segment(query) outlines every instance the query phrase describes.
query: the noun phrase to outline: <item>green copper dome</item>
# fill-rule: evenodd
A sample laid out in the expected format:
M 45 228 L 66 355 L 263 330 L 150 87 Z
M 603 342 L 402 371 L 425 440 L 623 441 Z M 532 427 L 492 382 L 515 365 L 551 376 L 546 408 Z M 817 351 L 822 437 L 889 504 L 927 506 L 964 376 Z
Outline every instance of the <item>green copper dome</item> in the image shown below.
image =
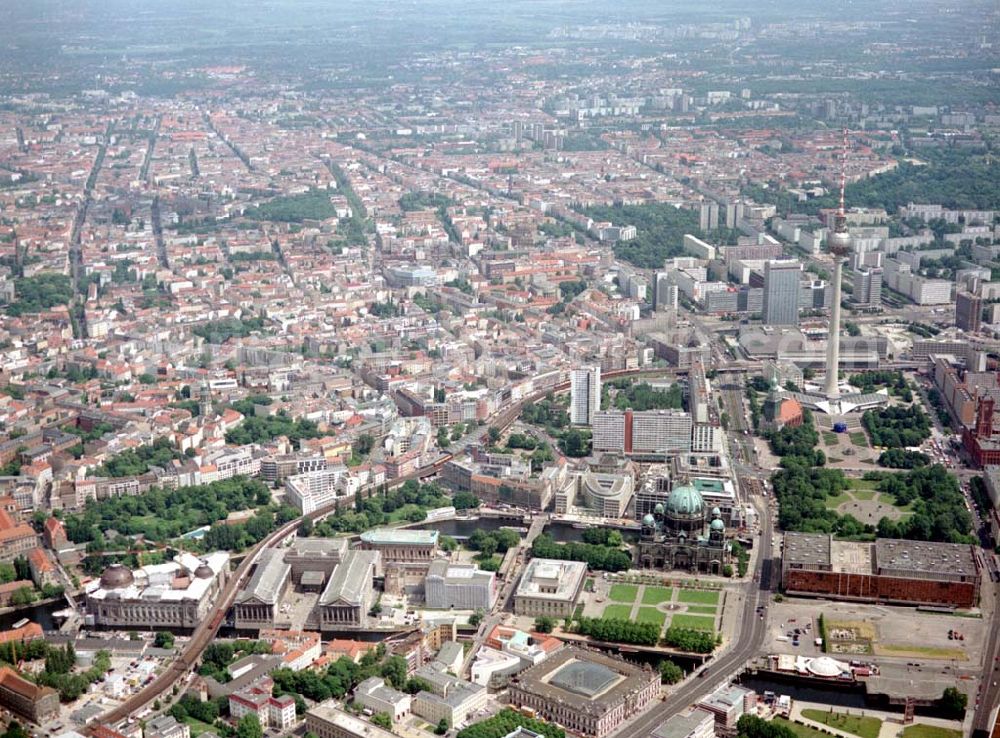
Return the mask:
M 667 514 L 676 517 L 686 517 L 690 518 L 702 516 L 704 505 L 702 496 L 693 486 L 683 485 L 673 489 L 667 501 L 666 508 Z
M 656 521 L 653 515 L 647 513 L 642 519 L 642 525 L 647 527 L 651 527 L 655 526 Z
M 711 530 L 716 531 L 724 531 L 725 527 L 724 523 L 721 519 L 717 518 L 711 522 L 710 525 Z

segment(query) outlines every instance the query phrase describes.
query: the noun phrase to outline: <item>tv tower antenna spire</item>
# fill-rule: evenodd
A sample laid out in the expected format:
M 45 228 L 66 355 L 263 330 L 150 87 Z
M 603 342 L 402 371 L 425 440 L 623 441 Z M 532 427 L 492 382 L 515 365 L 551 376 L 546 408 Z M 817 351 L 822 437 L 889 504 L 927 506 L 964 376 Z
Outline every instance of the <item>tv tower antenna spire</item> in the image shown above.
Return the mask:
M 841 159 L 840 188 L 839 207 L 838 214 L 843 218 L 846 214 L 845 201 L 846 179 L 846 165 L 848 154 L 848 130 L 845 126 L 843 130 L 843 137 Z

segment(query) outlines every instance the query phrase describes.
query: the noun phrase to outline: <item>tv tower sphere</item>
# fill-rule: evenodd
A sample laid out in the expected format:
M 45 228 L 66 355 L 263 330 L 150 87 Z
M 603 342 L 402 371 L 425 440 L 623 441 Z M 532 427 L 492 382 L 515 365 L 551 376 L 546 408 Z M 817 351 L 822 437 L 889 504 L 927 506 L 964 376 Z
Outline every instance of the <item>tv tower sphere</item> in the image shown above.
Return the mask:
M 828 249 L 830 253 L 838 257 L 842 257 L 846 256 L 851 252 L 852 246 L 852 242 L 851 237 L 846 227 L 846 222 L 843 215 L 839 214 L 836 217 L 836 223 L 834 231 L 829 234 L 827 241 Z

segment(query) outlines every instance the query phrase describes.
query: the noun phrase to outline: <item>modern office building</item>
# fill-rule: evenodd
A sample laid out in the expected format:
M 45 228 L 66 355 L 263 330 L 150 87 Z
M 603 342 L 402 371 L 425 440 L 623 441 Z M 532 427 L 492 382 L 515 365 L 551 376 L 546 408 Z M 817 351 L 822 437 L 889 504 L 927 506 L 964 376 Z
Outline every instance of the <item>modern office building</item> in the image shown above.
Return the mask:
M 334 700 L 329 700 L 313 707 L 307 711 L 305 718 L 305 731 L 315 735 L 319 738 L 398 738 L 396 733 L 381 728 L 361 718 L 338 709 Z
M 411 707 L 413 713 L 434 726 L 444 719 L 453 727 L 460 727 L 466 722 L 469 716 L 485 707 L 488 699 L 488 692 L 485 687 L 459 678 L 448 672 L 448 667 L 440 661 L 434 661 L 417 669 L 413 675 L 427 682 L 430 689 L 419 692 L 414 696 Z
M 678 307 L 679 295 L 679 290 L 678 286 L 670 281 L 670 275 L 665 272 L 657 272 L 654 277 L 653 284 L 653 306 L 654 310 L 676 309 Z
M 583 562 L 542 559 L 535 558 L 530 561 L 523 574 L 514 595 L 514 614 L 534 617 L 545 616 L 564 618 L 572 615 L 586 577 L 587 565 Z
M 600 410 L 601 390 L 600 367 L 587 367 L 573 370 L 570 377 L 571 398 L 570 415 L 571 423 L 579 425 L 592 425 L 595 413 Z
M 403 693 L 387 685 L 382 677 L 373 676 L 359 683 L 354 692 L 354 701 L 375 714 L 382 713 L 389 715 L 394 723 L 403 719 L 410 711 L 412 698 L 409 694 Z
M 347 475 L 345 466 L 339 466 L 316 471 L 307 472 L 289 477 L 285 482 L 286 500 L 304 515 L 335 505 L 338 501 L 342 504 L 349 504 L 357 491 L 353 486 L 357 480 Z
M 956 327 L 967 332 L 979 332 L 982 324 L 983 301 L 981 296 L 965 291 L 959 291 L 956 296 Z
M 736 724 L 741 716 L 751 711 L 756 702 L 756 693 L 752 690 L 736 685 L 729 684 L 721 687 L 698 703 L 698 708 L 713 715 L 715 726 L 719 731 L 729 735 L 736 730 Z
M 649 410 L 643 411 L 623 410 L 606 410 L 596 414 L 594 419 L 592 445 L 594 451 L 610 451 L 639 456 L 659 456 L 690 451 L 692 442 L 692 419 L 690 414 L 676 410 Z
M 432 609 L 491 610 L 496 594 L 496 581 L 494 573 L 481 570 L 474 565 L 453 563 L 446 559 L 437 559 L 431 563 L 426 577 L 425 588 L 426 606 Z
M 671 716 L 652 732 L 651 738 L 715 738 L 717 734 L 715 728 L 716 719 L 714 714 L 700 708 L 696 708 L 684 713 L 679 713 Z
M 860 306 L 869 307 L 876 307 L 881 305 L 882 299 L 882 283 L 883 271 L 881 267 L 861 266 L 853 271 L 853 287 L 852 302 Z
M 764 270 L 764 287 L 762 311 L 762 322 L 766 325 L 798 325 L 798 317 L 802 273 L 800 261 L 793 259 L 773 259 L 765 261 Z
M 563 514 L 574 511 L 607 518 L 619 518 L 623 516 L 632 498 L 634 490 L 634 478 L 631 474 L 608 473 L 586 471 L 576 475 L 575 479 L 561 488 L 556 494 L 555 507 L 557 513 Z

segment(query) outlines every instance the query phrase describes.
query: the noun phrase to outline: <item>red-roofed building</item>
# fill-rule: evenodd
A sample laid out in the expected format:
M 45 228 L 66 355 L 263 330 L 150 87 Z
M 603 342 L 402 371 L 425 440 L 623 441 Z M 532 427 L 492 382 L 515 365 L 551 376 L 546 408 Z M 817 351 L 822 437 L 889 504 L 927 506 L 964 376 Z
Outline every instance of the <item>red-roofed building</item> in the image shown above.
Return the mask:
M 0 509 L 0 561 L 10 561 L 38 545 L 38 537 L 33 528 L 25 523 L 16 523 L 6 509 Z
M 248 714 L 255 715 L 263 728 L 277 728 L 283 730 L 293 726 L 295 719 L 295 702 L 293 696 L 272 697 L 273 681 L 266 676 L 251 685 L 229 696 L 230 715 L 235 723 Z
M 68 538 L 63 523 L 58 519 L 54 517 L 49 517 L 45 522 L 43 529 L 43 538 L 46 546 L 51 549 L 57 551 L 69 545 Z
M 57 570 L 46 551 L 40 547 L 36 547 L 28 552 L 27 557 L 32 578 L 37 587 L 42 587 L 48 585 L 54 585 L 58 584 Z
M 333 639 L 327 643 L 324 653 L 314 664 L 317 668 L 336 661 L 343 656 L 344 656 L 357 663 L 363 655 L 373 648 L 372 643 L 347 639 Z
M 124 734 L 106 725 L 97 725 L 95 726 L 90 726 L 89 730 L 93 738 L 128 738 Z
M 30 622 L 19 628 L 14 628 L 4 631 L 0 631 L 0 644 L 13 642 L 22 643 L 44 638 L 44 631 L 38 623 Z
M 0 584 L 0 606 L 6 607 L 10 605 L 14 593 L 23 588 L 27 588 L 33 591 L 35 586 L 31 580 L 16 580 L 11 582 Z
M 283 666 L 295 671 L 300 671 L 312 665 L 321 655 L 321 641 L 319 632 L 271 630 L 261 630 L 259 639 L 271 644 L 273 654 L 282 656 Z
M 59 699 L 58 692 L 50 687 L 40 686 L 25 679 L 10 667 L 0 667 L 0 705 L 36 723 L 43 723 L 59 714 Z

